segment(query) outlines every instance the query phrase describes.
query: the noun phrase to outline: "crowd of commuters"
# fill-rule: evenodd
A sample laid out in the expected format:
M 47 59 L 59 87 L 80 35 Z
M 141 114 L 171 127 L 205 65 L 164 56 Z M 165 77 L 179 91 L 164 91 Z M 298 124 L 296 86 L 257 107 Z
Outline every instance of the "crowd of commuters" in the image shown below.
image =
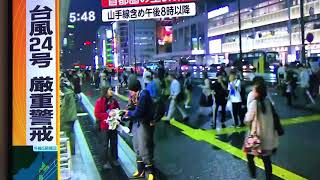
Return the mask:
M 287 64 L 283 65 L 281 64 L 277 71 L 278 86 L 284 96 L 286 97 L 288 106 L 292 106 L 295 99 L 297 103 L 301 100 L 306 104 L 315 104 L 316 97 L 320 94 L 319 89 L 320 91 L 320 72 L 319 68 L 313 68 L 314 65 L 306 64 L 298 64 L 296 68 L 289 67 Z
M 132 141 L 137 160 L 137 172 L 133 173 L 133 177 L 138 178 L 146 176 L 149 180 L 154 179 L 153 152 L 154 145 L 153 136 L 155 125 L 162 119 L 169 124 L 171 119 L 176 115 L 176 111 L 181 114 L 183 122 L 187 122 L 189 119 L 188 109 L 193 108 L 193 92 L 196 87 L 190 73 L 180 74 L 174 71 L 167 72 L 161 62 L 159 67 L 155 72 L 146 67 L 141 80 L 141 82 L 134 72 L 118 72 L 117 76 L 119 83 L 119 87 L 126 87 L 129 91 L 129 100 L 125 110 L 125 118 L 129 123 L 130 133 L 133 137 Z M 272 178 L 272 169 L 270 157 L 276 149 L 278 145 L 278 135 L 274 129 L 275 125 L 273 120 L 274 116 L 273 107 L 273 102 L 268 93 L 266 82 L 260 77 L 254 77 L 249 87 L 242 79 L 237 72 L 231 70 L 227 73 L 222 66 L 216 76 L 216 80 L 212 81 L 206 72 L 203 73 L 203 84 L 198 86 L 202 89 L 199 101 L 200 108 L 207 108 L 211 109 L 211 113 L 207 114 L 212 118 L 212 128 L 217 129 L 217 121 L 220 111 L 220 123 L 222 128 L 226 128 L 226 123 L 228 104 L 229 103 L 234 128 L 239 128 L 248 123 L 249 127 L 256 126 L 255 132 L 260 137 L 261 143 L 260 147 L 262 152 L 259 155 L 263 160 L 265 167 L 267 180 Z M 111 84 L 111 79 L 115 74 L 106 70 L 77 71 L 73 70 L 62 74 L 61 79 L 62 108 L 61 119 L 63 130 L 70 132 L 77 113 L 77 101 L 81 100 L 82 87 L 85 81 L 91 82 L 91 85 L 101 92 L 101 96 L 97 99 L 94 112 L 95 116 L 99 123 L 99 129 L 104 135 L 104 139 L 107 143 L 106 155 L 104 168 L 108 169 L 112 168 L 111 164 L 118 166 L 117 135 L 117 131 L 108 129 L 107 119 L 112 109 L 120 109 L 119 103 L 113 96 Z M 300 66 L 298 72 L 300 73 L 295 73 L 286 66 L 282 66 L 277 70 L 278 83 L 279 87 L 283 93 L 287 100 L 287 105 L 292 106 L 292 99 L 296 96 L 296 89 L 300 89 L 303 95 L 305 95 L 310 102 L 314 104 L 315 91 L 320 90 L 314 87 L 319 85 L 312 81 L 314 74 L 308 67 Z M 257 154 L 247 153 L 249 171 L 252 178 L 256 177 L 256 172 L 253 159 Z M 76 111 L 68 111 L 62 110 L 69 106 Z M 250 93 L 245 91 L 251 88 Z M 111 152 L 109 157 L 108 153 L 109 148 Z M 248 134 L 252 133 L 251 128 Z

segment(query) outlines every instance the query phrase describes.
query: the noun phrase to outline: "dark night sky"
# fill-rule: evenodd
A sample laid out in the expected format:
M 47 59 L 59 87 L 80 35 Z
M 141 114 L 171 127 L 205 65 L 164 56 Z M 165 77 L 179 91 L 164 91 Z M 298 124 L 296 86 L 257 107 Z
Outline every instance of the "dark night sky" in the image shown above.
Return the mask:
M 89 48 L 82 52 L 79 51 L 80 47 L 84 48 L 83 47 L 83 43 L 87 40 L 94 41 L 97 29 L 102 25 L 108 25 L 107 23 L 103 23 L 101 20 L 101 11 L 102 9 L 100 0 L 71 0 L 70 8 L 70 12 L 82 13 L 86 11 L 88 12 L 91 11 L 95 11 L 96 13 L 96 21 L 92 22 L 78 22 L 74 23 L 76 27 L 75 36 L 75 45 L 76 43 L 75 49 L 76 49 L 73 53 L 72 51 L 72 56 L 66 57 L 69 62 L 75 62 L 79 59 L 81 63 L 90 64 L 91 64 L 92 60 L 92 49 L 89 49 Z M 206 1 L 208 6 L 207 10 L 210 10 L 218 6 L 221 6 L 229 2 L 236 1 L 234 0 L 200 0 L 202 1 Z M 66 63 L 67 66 L 73 64 L 71 63 Z

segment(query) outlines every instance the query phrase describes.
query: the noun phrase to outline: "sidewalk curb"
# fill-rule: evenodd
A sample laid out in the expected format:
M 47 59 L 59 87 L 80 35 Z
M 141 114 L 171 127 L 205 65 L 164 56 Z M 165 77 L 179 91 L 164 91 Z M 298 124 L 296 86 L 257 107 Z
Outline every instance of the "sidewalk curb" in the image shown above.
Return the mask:
M 74 130 L 75 138 L 81 148 L 79 148 L 80 154 L 83 161 L 87 167 L 87 168 L 92 170 L 93 174 L 89 175 L 93 178 L 92 179 L 100 180 L 102 179 L 100 174 L 93 159 L 93 157 L 88 146 L 88 144 L 85 138 L 80 124 L 78 120 L 76 120 L 74 124 Z
M 136 158 L 135 154 L 131 148 L 129 146 L 118 133 L 118 150 L 119 162 L 121 166 L 125 172 L 128 178 L 130 178 L 137 168 L 136 165 Z M 85 110 L 89 113 L 90 118 L 93 123 L 96 123 L 96 119 L 94 115 L 94 107 L 90 102 L 88 98 L 87 98 L 85 94 L 81 93 L 82 100 L 81 101 L 82 105 L 83 105 Z

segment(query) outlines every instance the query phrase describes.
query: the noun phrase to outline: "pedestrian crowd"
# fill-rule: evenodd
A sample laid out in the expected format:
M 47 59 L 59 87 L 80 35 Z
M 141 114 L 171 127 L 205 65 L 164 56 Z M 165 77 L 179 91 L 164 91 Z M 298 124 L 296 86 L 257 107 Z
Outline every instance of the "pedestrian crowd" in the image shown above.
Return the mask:
M 222 66 L 216 76 L 216 80 L 212 81 L 206 72 L 203 73 L 203 84 L 197 86 L 201 88 L 199 116 L 207 115 L 212 118 L 212 128 L 216 129 L 218 125 L 218 119 L 219 115 L 221 128 L 226 128 L 227 108 L 231 111 L 234 128 L 240 128 L 248 125 L 249 129 L 245 139 L 243 148 L 248 160 L 248 168 L 252 179 L 256 178 L 256 172 L 253 159 L 257 156 L 263 160 L 267 179 L 272 179 L 271 155 L 275 153 L 279 143 L 279 136 L 283 135 L 283 130 L 272 100 L 269 94 L 266 83 L 262 77 L 254 77 L 250 84 L 244 82 L 238 72 L 232 70 L 227 73 Z M 155 171 L 153 159 L 154 144 L 153 135 L 156 124 L 161 120 L 169 124 L 171 119 L 179 112 L 183 122 L 187 122 L 190 118 L 188 111 L 193 108 L 193 92 L 197 89 L 190 73 L 178 73 L 174 71 L 167 72 L 161 62 L 156 72 L 146 67 L 141 82 L 131 68 L 131 72 L 117 72 L 118 86 L 129 90 L 129 100 L 127 106 L 123 109 L 122 122 L 128 122 L 134 150 L 136 154 L 137 171 L 133 174 L 134 178 L 146 177 L 150 180 L 155 178 Z M 117 142 L 118 132 L 114 129 L 110 130 L 107 120 L 113 109 L 120 109 L 119 103 L 113 96 L 113 91 L 111 79 L 116 73 L 106 70 L 89 71 L 72 71 L 68 73 L 63 73 L 61 77 L 61 93 L 65 102 L 68 92 L 73 99 L 68 101 L 74 101 L 72 108 L 81 98 L 81 88 L 85 80 L 102 93 L 96 101 L 94 112 L 95 116 L 99 123 L 99 129 L 104 135 L 104 139 L 107 143 L 106 155 L 104 168 L 108 169 L 112 168 L 111 164 L 119 166 L 118 157 Z M 286 66 L 282 66 L 277 70 L 278 85 L 286 98 L 288 105 L 292 105 L 292 98 L 296 96 L 295 91 L 298 86 L 313 104 L 319 87 L 319 81 L 314 80 L 319 78 L 306 67 L 300 66 L 299 73 L 295 73 Z M 76 116 L 61 113 L 65 122 L 67 131 L 71 131 Z M 70 105 L 62 102 L 62 106 L 66 107 Z M 208 113 L 204 113 L 206 109 L 210 109 Z

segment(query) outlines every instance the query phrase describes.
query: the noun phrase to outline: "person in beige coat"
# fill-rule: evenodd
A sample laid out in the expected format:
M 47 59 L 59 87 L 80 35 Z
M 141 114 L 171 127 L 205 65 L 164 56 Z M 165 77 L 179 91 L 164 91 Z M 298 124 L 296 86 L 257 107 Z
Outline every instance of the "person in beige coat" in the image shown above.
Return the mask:
M 263 83 L 259 83 L 254 86 L 253 91 L 254 100 L 249 104 L 248 110 L 245 117 L 245 123 L 251 127 L 256 122 L 256 133 L 261 141 L 260 147 L 262 151 L 261 156 L 260 156 L 264 163 L 266 175 L 266 180 L 272 179 L 272 171 L 271 156 L 273 152 L 277 149 L 279 142 L 279 138 L 277 132 L 275 131 L 272 110 L 272 105 L 270 101 L 267 97 L 267 86 Z M 248 165 L 249 171 L 252 179 L 256 179 L 256 168 L 254 162 L 254 155 L 250 153 L 247 153 Z M 250 135 L 253 132 L 249 132 Z

